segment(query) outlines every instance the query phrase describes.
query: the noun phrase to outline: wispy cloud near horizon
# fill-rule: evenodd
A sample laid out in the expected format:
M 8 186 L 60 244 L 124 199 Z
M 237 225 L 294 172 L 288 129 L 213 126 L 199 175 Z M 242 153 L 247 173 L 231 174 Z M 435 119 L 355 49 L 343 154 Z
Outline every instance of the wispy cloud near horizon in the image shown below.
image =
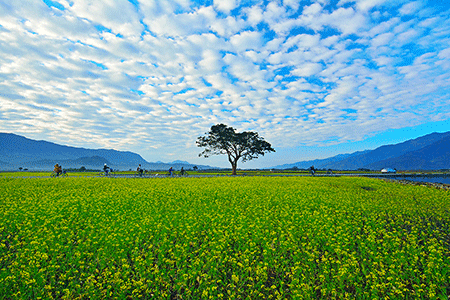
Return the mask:
M 165 1 L 85 0 L 32 0 L 26 4 L 0 0 L 0 131 L 21 134 L 31 138 L 59 141 L 75 146 L 102 147 L 136 151 L 149 161 L 181 159 L 195 162 L 199 150 L 195 145 L 195 139 L 216 123 L 225 123 L 238 129 L 257 131 L 278 150 L 306 146 L 324 146 L 359 141 L 386 131 L 450 119 L 450 4 L 434 1 L 342 0 L 300 1 L 244 1 L 234 0 L 208 1 L 170 0 Z

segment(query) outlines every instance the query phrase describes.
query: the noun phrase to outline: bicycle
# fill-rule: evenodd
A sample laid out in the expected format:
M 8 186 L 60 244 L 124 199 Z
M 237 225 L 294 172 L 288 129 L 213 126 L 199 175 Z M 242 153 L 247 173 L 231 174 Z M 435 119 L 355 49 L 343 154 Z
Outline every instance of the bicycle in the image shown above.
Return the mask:
M 188 176 L 188 174 L 186 171 L 180 172 L 182 171 L 178 172 L 175 172 L 175 171 L 171 173 L 170 172 L 165 175 L 168 177 L 183 177 Z
M 68 175 L 68 174 L 65 170 L 63 171 L 58 175 L 58 173 L 54 171 L 50 174 L 50 177 L 54 178 L 59 177 L 67 177 Z
M 139 177 L 141 177 L 145 175 L 150 174 L 150 172 L 146 170 L 142 169 L 142 173 L 141 171 L 136 171 L 134 174 L 134 176 Z
M 106 177 L 115 175 L 114 174 L 114 173 L 113 169 L 109 169 L 107 172 L 106 170 L 98 173 L 98 176 L 104 176 Z

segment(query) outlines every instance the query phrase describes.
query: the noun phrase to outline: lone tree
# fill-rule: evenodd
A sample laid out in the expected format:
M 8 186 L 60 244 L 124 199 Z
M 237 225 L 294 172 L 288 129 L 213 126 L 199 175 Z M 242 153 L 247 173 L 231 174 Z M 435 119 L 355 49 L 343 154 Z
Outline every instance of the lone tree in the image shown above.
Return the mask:
M 257 132 L 243 132 L 241 133 L 235 132 L 235 129 L 224 124 L 212 125 L 210 132 L 206 132 L 206 136 L 202 136 L 198 137 L 196 143 L 198 147 L 207 147 L 204 151 L 199 154 L 200 158 L 202 156 L 206 158 L 212 155 L 216 155 L 227 154 L 230 163 L 232 167 L 232 175 L 236 175 L 237 163 L 242 157 L 242 162 L 248 161 L 258 157 L 259 155 L 263 155 L 267 152 L 275 152 L 270 143 L 266 142 L 263 138 L 259 136 Z

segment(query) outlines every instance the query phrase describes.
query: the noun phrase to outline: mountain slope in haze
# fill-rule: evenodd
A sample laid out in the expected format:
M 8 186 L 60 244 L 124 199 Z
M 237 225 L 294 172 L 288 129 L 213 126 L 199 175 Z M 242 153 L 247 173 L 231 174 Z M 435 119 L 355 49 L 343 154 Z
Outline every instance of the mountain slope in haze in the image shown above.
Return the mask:
M 450 136 L 448 136 L 432 144 L 415 151 L 409 152 L 398 157 L 388 159 L 380 161 L 367 165 L 368 168 L 373 169 L 379 169 L 392 166 L 398 170 L 429 170 L 450 169 Z
M 379 170 L 383 168 L 395 168 L 398 170 L 427 170 L 450 169 L 449 155 L 450 157 L 449 148 L 450 131 L 443 133 L 432 133 L 418 138 L 405 141 L 401 143 L 381 146 L 373 150 L 368 150 L 349 154 L 339 155 L 325 159 L 304 161 L 273 167 L 283 169 L 297 167 L 301 169 L 306 169 L 313 165 L 317 168 L 322 169 L 349 170 L 355 170 L 361 168 L 365 168 L 375 170 Z
M 348 154 L 340 154 L 329 158 L 304 161 L 297 162 L 295 163 L 279 165 L 272 168 L 277 169 L 288 169 L 296 167 L 300 169 L 307 169 L 312 166 L 321 169 L 330 164 L 336 162 L 338 162 L 349 157 L 359 155 L 365 152 L 366 151 L 359 151 L 354 153 Z
M 8 162 L 10 164 L 14 164 L 48 159 L 57 160 L 72 160 L 84 157 L 92 157 L 96 156 L 104 158 L 111 162 L 122 165 L 125 163 L 128 164 L 138 164 L 146 161 L 139 155 L 135 153 L 127 151 L 120 151 L 109 149 L 89 149 L 74 147 L 59 145 L 51 142 L 43 141 L 37 141 L 13 134 L 5 133 L 0 133 L 0 160 Z
M 144 159 L 138 154 L 128 151 L 121 151 L 109 149 L 89 149 L 59 145 L 55 143 L 44 141 L 37 141 L 21 136 L 9 133 L 0 133 L 0 169 L 14 170 L 20 167 L 25 167 L 29 169 L 52 169 L 55 164 L 59 163 L 65 168 L 79 168 L 84 165 L 86 168 L 101 169 L 105 163 L 112 168 L 126 170 L 130 169 L 135 170 L 140 163 L 143 168 L 150 170 L 167 170 L 171 167 L 180 170 L 182 166 L 186 169 L 192 168 L 194 165 L 183 161 L 176 161 L 173 163 L 155 163 L 149 162 Z M 200 169 L 210 169 L 215 167 L 204 165 L 196 165 Z
M 2 161 L 0 161 L 0 170 L 9 169 L 11 168 L 11 165 L 9 163 Z
M 447 137 L 450 137 L 450 131 L 445 133 L 433 133 L 397 144 L 381 146 L 371 151 L 355 156 L 350 157 L 340 161 L 325 166 L 328 168 L 346 170 L 344 169 L 353 170 L 360 168 L 369 168 L 377 162 L 397 157 L 422 149 L 435 143 Z M 397 168 L 394 165 L 384 166 L 385 167 Z M 419 165 L 415 166 L 412 164 L 413 169 L 418 169 Z

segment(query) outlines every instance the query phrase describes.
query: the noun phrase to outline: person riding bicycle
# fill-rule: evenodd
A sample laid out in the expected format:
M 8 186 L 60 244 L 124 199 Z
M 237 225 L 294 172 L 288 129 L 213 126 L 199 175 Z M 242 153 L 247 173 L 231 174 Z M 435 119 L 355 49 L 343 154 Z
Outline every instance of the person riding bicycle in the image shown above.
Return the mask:
M 142 175 L 144 171 L 144 170 L 141 166 L 141 165 L 140 163 L 137 169 L 137 173 L 138 172 L 141 177 Z
M 105 162 L 103 169 L 105 173 L 105 176 L 107 176 L 110 170 L 110 169 Z
M 169 176 L 173 176 L 173 169 L 174 168 L 170 167 L 169 172 Z
M 56 176 L 60 176 L 58 175 L 62 174 L 62 166 L 61 166 L 57 163 L 54 167 L 54 171 L 56 174 Z
M 180 173 L 181 175 L 185 175 L 186 174 L 186 170 L 185 172 L 184 167 L 181 167 Z

